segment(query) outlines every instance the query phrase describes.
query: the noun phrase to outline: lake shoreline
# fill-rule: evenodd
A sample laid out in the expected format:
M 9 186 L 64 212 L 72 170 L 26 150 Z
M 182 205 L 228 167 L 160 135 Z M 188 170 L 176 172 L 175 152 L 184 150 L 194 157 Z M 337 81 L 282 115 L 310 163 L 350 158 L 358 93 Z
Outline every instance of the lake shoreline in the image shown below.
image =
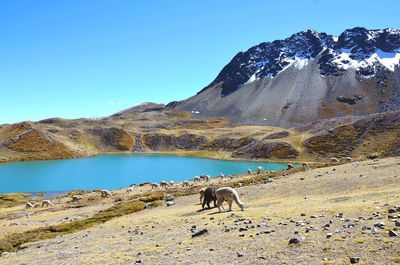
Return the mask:
M 222 152 L 195 151 L 178 151 L 180 152 L 172 151 L 149 151 L 141 152 L 121 151 L 119 152 L 103 152 L 96 154 L 78 156 L 70 158 L 39 159 L 20 159 L 0 160 L 0 166 L 4 164 L 17 163 L 22 162 L 45 161 L 49 161 L 70 160 L 86 158 L 96 157 L 104 155 L 117 155 L 121 154 L 144 155 L 168 155 L 180 157 L 191 157 L 204 158 L 216 160 L 233 161 L 251 162 L 274 163 L 297 163 L 322 164 L 326 164 L 321 162 L 309 160 L 289 159 L 256 159 L 236 158 L 228 156 L 229 153 L 225 153 L 228 155 L 222 156 L 219 154 L 226 154 Z
M 174 181 L 175 183 L 187 180 L 191 180 L 196 176 L 209 175 L 213 178 L 219 177 L 221 172 L 226 176 L 240 175 L 247 173 L 249 169 L 256 171 L 258 166 L 262 166 L 267 171 L 287 169 L 287 163 L 279 162 L 250 161 L 235 159 L 221 159 L 199 156 L 177 155 L 173 153 L 110 153 L 96 156 L 73 159 L 41 161 L 27 161 L 0 166 L 0 173 L 6 181 L 6 185 L 0 188 L 1 194 L 22 192 L 35 194 L 40 191 L 50 195 L 55 192 L 64 193 L 73 190 L 93 190 L 106 189 L 113 190 L 127 187 L 132 184 L 140 184 L 146 182 Z M 296 168 L 301 164 L 293 163 Z

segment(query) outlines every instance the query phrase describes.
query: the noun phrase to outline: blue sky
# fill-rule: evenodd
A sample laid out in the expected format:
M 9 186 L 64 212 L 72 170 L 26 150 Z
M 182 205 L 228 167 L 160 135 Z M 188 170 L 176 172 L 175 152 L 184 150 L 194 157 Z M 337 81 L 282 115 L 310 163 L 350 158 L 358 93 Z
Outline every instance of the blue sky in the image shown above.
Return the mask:
M 106 116 L 139 103 L 149 101 L 164 103 L 189 97 L 211 82 L 226 63 L 237 53 L 261 42 L 285 38 L 296 32 L 309 28 L 337 35 L 347 28 L 362 26 L 373 29 L 391 27 L 400 28 L 400 1 L 394 0 L 367 1 L 289 0 L 284 1 L 224 0 L 181 1 L 175 0 L 163 1 L 148 0 L 144 1 L 56 0 L 19 0 L 15 1 L 0 1 L 0 124 L 53 117 L 73 118 Z

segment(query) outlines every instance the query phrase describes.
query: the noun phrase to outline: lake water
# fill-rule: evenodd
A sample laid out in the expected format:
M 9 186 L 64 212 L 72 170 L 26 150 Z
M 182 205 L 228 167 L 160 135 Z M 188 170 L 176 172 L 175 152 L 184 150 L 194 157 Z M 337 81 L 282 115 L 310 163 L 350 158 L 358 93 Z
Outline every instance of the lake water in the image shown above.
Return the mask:
M 19 192 L 41 192 L 68 191 L 76 189 L 115 189 L 128 186 L 134 183 L 169 181 L 180 181 L 192 179 L 195 175 L 209 175 L 213 177 L 218 176 L 221 171 L 224 175 L 246 173 L 248 169 L 256 170 L 257 166 L 262 166 L 268 170 L 277 170 L 286 168 L 287 164 L 215 160 L 213 159 L 164 155 L 117 154 L 115 155 L 105 155 L 87 158 L 63 160 L 21 162 L 0 164 L 0 193 Z

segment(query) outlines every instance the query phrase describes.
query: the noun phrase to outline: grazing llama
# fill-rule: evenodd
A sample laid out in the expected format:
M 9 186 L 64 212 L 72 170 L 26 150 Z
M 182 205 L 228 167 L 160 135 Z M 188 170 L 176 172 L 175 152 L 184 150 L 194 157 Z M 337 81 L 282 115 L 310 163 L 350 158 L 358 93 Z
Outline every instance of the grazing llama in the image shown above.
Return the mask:
M 244 205 L 241 201 L 237 192 L 237 191 L 232 188 L 228 187 L 223 187 L 221 188 L 220 188 L 215 191 L 217 202 L 217 206 L 220 212 L 221 212 L 221 207 L 224 211 L 225 210 L 222 205 L 224 201 L 228 201 L 227 202 L 229 206 L 229 211 L 233 210 L 232 209 L 232 205 L 233 201 L 239 206 L 242 211 L 244 210 Z

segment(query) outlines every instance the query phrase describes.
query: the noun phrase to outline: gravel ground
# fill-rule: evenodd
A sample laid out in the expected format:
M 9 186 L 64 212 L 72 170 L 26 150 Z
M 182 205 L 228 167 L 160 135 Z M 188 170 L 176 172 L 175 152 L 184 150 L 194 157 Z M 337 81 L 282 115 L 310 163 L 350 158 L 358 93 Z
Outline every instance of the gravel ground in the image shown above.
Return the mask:
M 325 168 L 316 169 L 275 179 L 271 182 L 237 189 L 243 202 L 248 206 L 241 212 L 235 204 L 232 212 L 219 213 L 216 208 L 202 211 L 197 195 L 176 198 L 174 206 L 169 207 L 163 206 L 124 216 L 86 230 L 48 240 L 25 245 L 23 249 L 13 253 L 5 253 L 0 259 L 0 264 L 193 264 L 350 264 L 350 258 L 359 257 L 359 264 L 393 264 L 400 263 L 400 226 L 396 227 L 396 220 L 400 218 L 400 192 L 400 158 L 388 158 L 383 160 L 357 162 Z M 59 222 L 64 215 L 78 216 L 88 216 L 103 207 L 98 205 L 78 209 L 40 212 L 39 217 L 53 223 Z M 10 226 L 11 220 L 1 220 L 0 227 L 2 233 L 18 231 L 19 227 L 37 227 L 39 221 L 29 221 L 32 216 Z M 208 233 L 192 238 L 192 234 L 206 228 Z

